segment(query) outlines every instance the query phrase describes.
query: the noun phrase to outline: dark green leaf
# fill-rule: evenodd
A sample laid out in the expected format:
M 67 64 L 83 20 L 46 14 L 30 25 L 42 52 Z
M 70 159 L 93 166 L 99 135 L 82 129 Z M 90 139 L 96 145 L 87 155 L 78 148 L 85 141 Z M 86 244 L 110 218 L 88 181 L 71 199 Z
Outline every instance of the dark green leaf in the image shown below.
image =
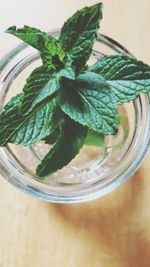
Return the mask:
M 5 146 L 7 143 L 14 130 L 15 132 L 15 130 L 22 121 L 21 108 L 23 94 L 18 94 L 9 101 L 5 106 L 3 110 L 0 114 L 0 146 Z
M 22 94 L 17 96 L 11 100 L 5 107 L 4 111 L 0 115 L 0 134 L 1 138 L 0 141 L 0 145 L 3 146 L 8 142 L 18 144 L 29 145 L 38 141 L 44 138 L 50 134 L 57 126 L 60 120 L 60 113 L 59 109 L 57 105 L 56 99 L 54 99 L 50 102 L 46 104 L 42 103 L 42 105 L 38 106 L 38 109 L 34 109 L 30 114 L 26 115 L 22 115 L 21 108 L 22 98 Z
M 112 89 L 113 95 L 114 93 L 114 98 L 117 104 L 121 104 L 136 99 L 139 94 L 143 92 L 145 93 L 150 91 L 150 67 L 142 62 L 135 59 L 131 57 L 124 55 L 114 55 L 112 56 L 106 56 L 89 68 L 89 71 L 94 71 L 92 72 L 98 73 L 106 79 L 110 85 Z
M 59 116 L 60 114 L 58 109 L 57 108 L 57 104 L 55 99 L 54 99 L 49 102 L 38 107 L 38 110 L 35 111 L 23 120 L 22 123 L 9 140 L 9 142 L 17 144 L 22 144 L 26 146 L 35 143 L 40 140 L 44 138 L 54 131 L 55 127 L 57 127 L 57 126 L 59 122 Z
M 38 176 L 43 177 L 48 175 L 62 168 L 66 165 L 78 154 L 81 147 L 83 146 L 85 137 L 86 137 L 87 131 L 86 127 L 84 127 L 76 122 L 68 118 L 66 118 L 62 128 L 59 136 L 56 142 L 42 161 L 40 165 L 37 167 L 37 171 L 36 172 Z
M 60 88 L 60 78 L 62 77 L 66 77 L 70 79 L 71 79 L 75 78 L 73 70 L 69 67 L 58 72 L 54 74 L 49 73 L 48 69 L 43 66 L 40 66 L 33 71 L 27 80 L 25 85 L 23 89 L 24 94 L 22 102 L 22 112 L 24 113 L 28 113 L 32 111 L 34 107 L 36 107 L 39 103 L 48 98 L 51 99 L 56 95 Z
M 56 75 L 59 77 L 63 77 L 73 80 L 75 79 L 75 75 L 76 76 L 74 67 L 72 66 L 72 62 L 73 62 L 69 54 L 66 54 L 64 67 L 60 70 L 59 71 Z
M 56 94 L 60 89 L 59 77 L 53 77 L 55 78 L 51 78 L 51 80 L 49 80 L 47 84 L 46 83 L 44 87 L 43 85 L 43 87 L 32 101 L 31 105 L 28 109 L 27 115 L 30 112 L 38 105 L 42 102 L 44 101 L 47 102 L 48 100 L 49 98 L 49 100 L 53 99 L 56 95 Z
M 90 7 L 86 7 L 76 12 L 73 16 L 69 18 L 62 28 L 59 39 L 62 43 L 65 49 L 65 50 L 69 52 L 73 60 L 73 65 L 77 67 L 77 69 L 81 69 L 85 64 L 89 57 L 92 51 L 92 49 L 96 36 L 99 26 L 100 19 L 102 18 L 102 5 L 103 4 L 99 3 Z
M 97 146 L 101 147 L 104 146 L 104 135 L 96 132 L 92 130 L 88 130 L 88 132 L 84 142 L 84 144 L 91 146 L 95 146 L 99 147 Z
M 25 85 L 23 89 L 24 94 L 23 97 L 22 106 L 22 110 L 23 112 L 27 112 L 30 107 L 32 103 L 35 99 L 39 92 L 45 90 L 45 88 L 49 87 L 48 84 L 49 80 L 50 80 L 52 75 L 49 72 L 44 66 L 39 66 L 41 67 L 36 68 L 30 75 L 27 80 Z
M 69 117 L 82 124 L 87 126 L 91 129 L 104 134 L 115 134 L 118 128 L 119 120 L 117 111 L 113 102 L 113 98 L 112 96 L 110 87 L 104 79 L 100 75 L 90 72 L 86 72 L 80 75 L 77 81 L 72 82 L 72 86 L 66 86 L 62 89 L 60 99 L 60 106 L 64 113 L 66 113 Z
M 11 26 L 13 27 L 8 28 L 6 32 L 11 34 L 17 37 L 28 44 L 40 51 L 42 60 L 43 60 L 43 64 L 51 70 L 52 69 L 58 69 L 62 67 L 62 62 L 64 61 L 65 57 L 65 53 L 62 47 L 58 41 L 53 37 L 46 33 L 41 31 L 38 29 L 32 27 L 26 26 L 22 27 L 24 28 L 17 29 L 16 26 Z
M 69 79 L 73 79 L 74 81 L 75 77 L 75 72 L 73 67 L 72 69 L 72 60 L 67 58 L 67 60 L 63 69 L 62 69 L 58 72 L 58 76 L 60 77 L 64 77 Z
M 44 140 L 46 144 L 50 144 L 51 145 L 55 143 L 58 138 L 60 134 L 60 127 L 56 128 L 49 136 L 47 136 Z

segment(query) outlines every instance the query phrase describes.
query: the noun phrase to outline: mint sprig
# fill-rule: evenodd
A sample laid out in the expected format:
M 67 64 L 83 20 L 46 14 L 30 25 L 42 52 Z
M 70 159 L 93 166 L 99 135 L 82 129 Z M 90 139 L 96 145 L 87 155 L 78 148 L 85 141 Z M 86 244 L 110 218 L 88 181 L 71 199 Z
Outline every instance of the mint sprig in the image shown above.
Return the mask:
M 44 177 L 62 168 L 72 160 L 77 155 L 84 144 L 95 146 L 103 146 L 104 142 L 104 135 L 116 134 L 119 126 L 119 117 L 117 109 L 118 105 L 135 99 L 142 92 L 146 93 L 150 91 L 150 67 L 134 58 L 124 55 L 105 56 L 101 59 L 91 66 L 87 66 L 96 37 L 102 15 L 102 4 L 99 3 L 90 7 L 86 7 L 78 11 L 71 17 L 67 21 L 62 28 L 58 39 L 57 39 L 42 31 L 28 26 L 18 29 L 14 26 L 9 28 L 7 32 L 17 37 L 38 50 L 42 61 L 42 65 L 34 70 L 28 78 L 21 94 L 15 96 L 6 104 L 0 115 L 0 146 L 4 146 L 8 143 L 21 144 L 26 146 L 42 140 L 51 145 L 50 150 L 38 166 L 36 172 L 39 177 Z

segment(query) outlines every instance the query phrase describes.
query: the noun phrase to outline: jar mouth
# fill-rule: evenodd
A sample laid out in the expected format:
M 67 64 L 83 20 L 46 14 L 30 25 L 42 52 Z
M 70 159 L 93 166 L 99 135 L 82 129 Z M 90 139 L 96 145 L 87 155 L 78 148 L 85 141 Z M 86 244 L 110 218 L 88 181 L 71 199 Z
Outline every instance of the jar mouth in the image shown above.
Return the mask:
M 122 124 L 117 137 L 110 136 L 105 138 L 105 147 L 97 152 L 97 160 L 85 163 L 79 167 L 79 162 L 78 160 L 64 170 L 66 179 L 60 172 L 43 181 L 34 176 L 32 169 L 30 170 L 25 165 L 23 159 L 18 158 L 18 153 L 9 145 L 4 148 L 0 148 L 0 166 L 2 175 L 12 184 L 29 194 L 40 199 L 52 202 L 61 203 L 75 203 L 87 201 L 105 195 L 121 185 L 132 176 L 142 163 L 146 154 L 150 140 L 150 123 L 149 100 L 149 94 L 142 95 L 137 99 L 129 104 L 124 105 L 120 107 L 120 113 L 127 119 L 126 123 Z M 39 54 L 33 49 L 25 44 L 21 44 L 7 55 L 0 63 L 1 68 L 0 93 L 0 104 L 2 109 L 6 98 L 9 98 L 10 89 L 14 89 L 13 94 L 15 95 L 14 83 L 19 82 L 18 77 L 21 80 L 20 89 L 27 76 L 23 74 L 25 69 L 29 75 L 32 68 L 39 63 Z M 98 35 L 97 41 L 93 50 L 93 58 L 98 59 L 107 49 L 107 53 L 129 53 L 121 45 L 106 36 Z M 87 151 L 97 151 L 96 148 L 87 148 L 85 146 L 81 152 L 86 158 Z M 36 153 L 37 148 L 39 153 L 39 145 L 31 146 L 26 155 L 31 152 Z M 82 166 L 91 166 L 90 171 L 85 172 L 85 167 Z M 55 31 L 50 34 L 57 36 L 59 32 Z M 38 154 L 31 162 L 35 161 L 38 162 Z M 128 136 L 121 136 L 121 131 Z M 122 138 L 117 144 L 118 138 Z M 125 131 L 124 127 L 128 127 Z

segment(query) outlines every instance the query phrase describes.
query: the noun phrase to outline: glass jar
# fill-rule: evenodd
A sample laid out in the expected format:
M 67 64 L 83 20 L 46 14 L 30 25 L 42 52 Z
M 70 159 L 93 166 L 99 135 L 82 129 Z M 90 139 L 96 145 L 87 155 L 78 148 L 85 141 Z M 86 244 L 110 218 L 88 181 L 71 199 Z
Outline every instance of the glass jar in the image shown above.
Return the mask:
M 59 203 L 77 203 L 92 200 L 107 194 L 118 187 L 130 178 L 141 165 L 148 150 L 150 139 L 150 113 L 149 94 L 140 96 L 136 101 L 125 104 L 119 107 L 119 112 L 121 117 L 121 121 L 117 135 L 105 137 L 105 143 L 103 147 L 84 146 L 74 160 L 71 161 L 67 166 L 48 177 L 41 179 L 35 175 L 35 170 L 40 161 L 49 149 L 49 146 L 44 144 L 43 142 L 39 142 L 29 147 L 24 147 L 20 145 L 15 145 L 9 144 L 5 147 L 0 147 L 0 172 L 9 182 L 18 188 L 34 197 L 47 201 Z M 10 98 L 17 93 L 21 92 L 26 79 L 33 69 L 41 64 L 39 53 L 34 49 L 25 44 L 21 44 L 13 50 L 0 61 L 0 105 L 1 109 Z M 110 38 L 99 34 L 95 43 L 92 56 L 89 61 L 89 64 L 93 63 L 105 54 L 115 54 L 122 53 L 129 54 L 129 52 L 118 43 Z M 51 34 L 58 37 L 59 31 L 52 31 Z

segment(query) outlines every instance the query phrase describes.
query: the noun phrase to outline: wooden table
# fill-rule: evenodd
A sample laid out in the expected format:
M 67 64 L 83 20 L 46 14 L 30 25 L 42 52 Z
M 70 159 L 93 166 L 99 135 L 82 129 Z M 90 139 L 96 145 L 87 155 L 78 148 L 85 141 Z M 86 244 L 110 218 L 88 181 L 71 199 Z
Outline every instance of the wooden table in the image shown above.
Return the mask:
M 114 192 L 99 200 L 85 204 L 71 205 L 58 205 L 45 203 L 34 199 L 21 193 L 11 186 L 3 179 L 0 180 L 0 267 L 58 267 L 62 266 L 67 267 L 150 267 L 150 179 L 150 156 L 148 156 L 140 169 L 130 181 Z M 102 32 L 114 38 L 122 43 L 129 49 L 139 58 L 150 64 L 150 0 L 104 0 L 104 19 L 102 23 Z M 15 0 L 13 1 L 5 0 L 0 11 L 1 23 L 1 31 L 5 28 L 12 24 L 20 23 L 29 24 L 46 28 L 54 26 L 54 17 L 57 26 L 61 25 L 65 18 L 78 8 L 87 4 L 93 4 L 97 1 L 79 1 L 72 0 L 38 1 L 30 0 L 23 1 Z M 7 37 L 1 33 L 1 55 L 8 50 L 13 43 L 12 37 Z M 48 25 L 48 15 L 50 19 L 52 14 L 52 19 Z

